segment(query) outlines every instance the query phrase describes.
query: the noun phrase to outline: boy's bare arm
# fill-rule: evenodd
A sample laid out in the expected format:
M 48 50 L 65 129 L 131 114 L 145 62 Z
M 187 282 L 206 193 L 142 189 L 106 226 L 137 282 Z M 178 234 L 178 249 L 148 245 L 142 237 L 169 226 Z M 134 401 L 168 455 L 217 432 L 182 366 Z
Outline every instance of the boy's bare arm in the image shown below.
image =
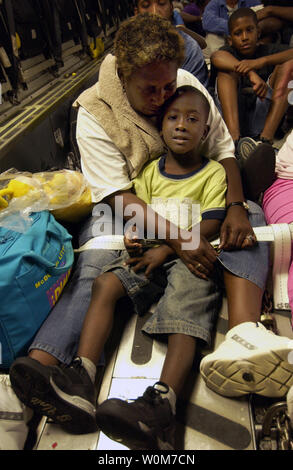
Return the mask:
M 212 64 L 219 70 L 229 72 L 229 71 L 238 73 L 244 75 L 248 74 L 251 70 L 257 70 L 268 65 L 272 65 L 273 66 L 282 64 L 289 60 L 293 59 L 293 48 L 289 48 L 288 50 L 283 51 L 256 59 L 245 59 L 240 61 L 227 51 L 217 51 L 211 55 L 211 60 Z
M 235 67 L 241 62 L 237 59 L 230 53 L 228 51 L 218 50 L 212 54 L 211 59 L 212 64 L 218 69 L 222 71 L 229 72 L 233 72 L 235 71 Z
M 208 241 L 211 241 L 217 238 L 219 234 L 221 225 L 221 221 L 217 219 L 206 219 L 201 221 L 200 226 L 200 235 L 205 237 Z
M 198 251 L 193 249 L 183 249 L 183 246 L 188 242 L 192 240 L 192 233 L 186 230 L 180 229 L 178 234 L 178 238 L 173 238 L 172 234 L 176 232 L 176 228 L 173 224 L 156 213 L 151 209 L 149 209 L 153 216 L 154 217 L 150 217 L 147 204 L 141 200 L 134 194 L 129 191 L 121 191 L 105 198 L 104 202 L 108 203 L 115 212 L 115 196 L 122 196 L 122 205 L 123 213 L 127 206 L 134 203 L 139 205 L 142 210 L 137 212 L 136 222 L 138 227 L 148 227 L 155 236 L 156 239 L 159 235 L 159 227 L 165 227 L 166 233 L 165 243 L 176 253 L 188 267 L 189 269 L 198 264 L 199 260 Z M 202 264 L 206 264 L 207 270 L 209 270 L 215 260 L 213 250 L 211 250 L 210 244 L 204 239 L 202 240 L 201 261 Z M 128 215 L 127 218 L 124 214 L 124 219 L 127 220 L 131 219 L 132 215 Z
M 253 70 L 257 70 L 269 65 L 273 66 L 280 65 L 292 59 L 293 59 L 293 48 L 288 48 L 290 49 L 284 51 L 266 56 L 261 57 L 257 59 L 249 59 L 240 61 L 236 66 L 235 71 L 241 74 L 246 74 Z

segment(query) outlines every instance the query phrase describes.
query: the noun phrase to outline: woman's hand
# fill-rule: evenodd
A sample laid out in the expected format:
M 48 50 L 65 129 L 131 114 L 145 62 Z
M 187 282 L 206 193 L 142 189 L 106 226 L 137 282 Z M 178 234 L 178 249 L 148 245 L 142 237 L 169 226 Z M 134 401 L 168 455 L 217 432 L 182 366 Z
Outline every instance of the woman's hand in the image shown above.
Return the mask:
M 207 280 L 214 268 L 214 264 L 217 259 L 217 252 L 213 247 L 203 235 L 201 235 L 199 245 L 197 249 L 191 250 L 183 250 L 180 243 L 174 248 L 177 254 L 182 260 L 186 265 L 191 272 L 202 279 Z
M 251 247 L 257 242 L 256 237 L 250 224 L 249 220 L 247 216 L 246 209 L 240 206 L 231 206 L 228 211 L 225 219 L 221 226 L 220 237 L 220 243 L 219 248 L 226 250 L 239 249 Z

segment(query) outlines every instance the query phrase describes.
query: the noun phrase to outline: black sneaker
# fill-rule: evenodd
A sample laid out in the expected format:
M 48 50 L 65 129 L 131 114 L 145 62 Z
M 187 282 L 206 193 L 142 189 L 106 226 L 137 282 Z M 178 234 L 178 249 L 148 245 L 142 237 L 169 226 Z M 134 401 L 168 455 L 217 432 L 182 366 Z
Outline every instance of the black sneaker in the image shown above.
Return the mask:
M 74 361 L 71 366 L 45 366 L 30 357 L 25 357 L 16 359 L 10 369 L 10 378 L 12 387 L 18 398 L 26 405 L 31 408 L 38 414 L 46 416 L 54 423 L 59 424 L 68 432 L 82 434 L 93 432 L 97 430 L 95 415 L 95 391 L 93 386 L 87 373 L 80 363 L 81 361 Z
M 97 430 L 96 417 L 96 394 L 95 387 L 82 363 L 81 359 L 77 358 L 68 366 L 55 367 L 52 371 L 50 381 L 50 385 L 58 398 L 58 406 L 61 406 L 72 419 L 64 424 L 63 428 L 69 432 L 79 434 L 95 432 Z
M 160 392 L 153 387 L 148 387 L 142 396 L 130 403 L 119 399 L 110 399 L 105 401 L 98 407 L 96 416 L 98 425 L 102 431 L 109 437 L 133 450 L 148 450 L 152 449 L 171 450 L 175 450 L 175 428 L 176 430 L 175 418 L 172 412 L 168 399 L 162 397 L 162 394 L 168 392 L 168 387 L 164 384 L 166 388 L 166 392 Z
M 50 379 L 52 371 L 55 367 L 51 366 L 44 366 L 39 362 L 29 357 L 23 357 L 15 360 L 10 368 L 10 380 L 13 389 L 20 401 L 40 415 L 44 415 L 52 419 L 53 422 L 62 423 L 72 420 L 70 416 L 65 409 L 61 410 L 56 406 L 57 396 L 50 386 Z

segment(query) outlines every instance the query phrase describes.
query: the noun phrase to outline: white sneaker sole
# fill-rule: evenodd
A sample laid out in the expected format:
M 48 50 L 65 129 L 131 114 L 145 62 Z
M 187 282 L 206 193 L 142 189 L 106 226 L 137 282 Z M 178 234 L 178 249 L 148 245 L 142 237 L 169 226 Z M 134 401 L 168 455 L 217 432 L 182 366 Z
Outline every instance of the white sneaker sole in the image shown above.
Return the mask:
M 209 355 L 201 361 L 200 370 L 201 374 L 206 382 L 206 385 L 214 391 L 221 395 L 229 397 L 236 397 L 251 393 L 254 393 L 269 397 L 282 397 L 287 394 L 288 390 L 293 384 L 293 363 L 288 363 L 288 357 L 292 349 L 286 348 L 270 351 L 257 351 L 248 358 L 242 359 L 238 359 L 219 358 L 217 351 Z

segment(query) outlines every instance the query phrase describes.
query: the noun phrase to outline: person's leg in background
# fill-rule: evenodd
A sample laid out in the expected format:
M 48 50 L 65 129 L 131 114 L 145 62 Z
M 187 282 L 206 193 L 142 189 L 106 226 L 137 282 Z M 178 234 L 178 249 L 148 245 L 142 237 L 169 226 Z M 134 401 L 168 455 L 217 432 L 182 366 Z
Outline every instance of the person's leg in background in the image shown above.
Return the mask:
M 272 142 L 275 136 L 275 134 L 285 114 L 288 107 L 288 100 L 286 94 L 281 97 L 275 98 L 273 93 L 270 107 L 266 119 L 264 127 L 260 135 L 260 137 Z M 277 88 L 281 78 L 282 78 L 282 70 L 280 66 L 276 66 L 269 80 L 269 85 L 273 90 Z
M 278 178 L 264 193 L 263 202 L 263 209 L 268 224 L 291 223 L 293 222 L 293 180 L 287 179 L 282 179 Z M 288 277 L 288 295 L 291 312 L 293 312 L 293 264 L 291 260 Z M 293 314 L 292 315 L 292 326 L 293 324 Z
M 216 92 L 221 106 L 222 114 L 224 120 L 226 124 L 234 142 L 240 138 L 239 112 L 238 105 L 238 84 L 239 80 L 236 73 L 218 71 L 217 78 L 217 88 Z

